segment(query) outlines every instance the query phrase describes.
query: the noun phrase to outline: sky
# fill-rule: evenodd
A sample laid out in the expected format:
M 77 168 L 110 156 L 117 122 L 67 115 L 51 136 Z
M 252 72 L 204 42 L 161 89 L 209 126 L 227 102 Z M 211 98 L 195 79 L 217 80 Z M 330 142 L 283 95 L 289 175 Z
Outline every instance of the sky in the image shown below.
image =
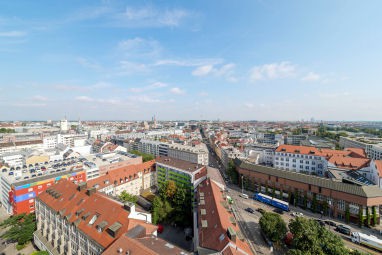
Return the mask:
M 66 117 L 71 120 L 137 120 L 150 119 L 155 115 L 158 120 L 218 119 L 223 120 L 305 120 L 313 118 L 317 120 L 382 120 L 382 14 L 382 1 L 289 1 L 255 0 L 227 1 L 223 0 L 169 1 L 80 1 L 76 0 L 56 1 L 0 1 L 0 120 L 57 120 Z

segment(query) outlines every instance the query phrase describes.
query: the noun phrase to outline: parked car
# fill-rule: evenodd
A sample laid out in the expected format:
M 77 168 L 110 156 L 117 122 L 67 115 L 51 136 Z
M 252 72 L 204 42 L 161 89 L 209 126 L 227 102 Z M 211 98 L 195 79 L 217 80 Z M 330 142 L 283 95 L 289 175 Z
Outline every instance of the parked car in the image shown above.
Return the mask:
M 243 198 L 248 199 L 249 197 L 247 194 L 241 193 L 239 196 Z
M 336 227 L 338 225 L 334 222 L 329 220 L 325 220 L 325 224 L 329 225 L 330 226 Z
M 262 214 L 263 214 L 267 211 L 263 210 L 265 209 L 259 208 L 255 210 Z
M 325 222 L 323 220 L 317 219 L 316 220 L 316 221 L 320 226 L 324 227 L 325 226 Z
M 254 210 L 253 209 L 248 207 L 248 208 L 245 209 L 245 211 L 246 211 L 253 214 L 254 212 Z
M 4 168 L 3 167 L 2 172 L 7 172 L 7 170 L 8 169 Z
M 14 173 L 12 171 L 7 174 L 9 175 L 14 175 Z
M 293 212 L 291 215 L 295 217 L 302 217 L 303 215 L 303 213 L 299 212 Z
M 284 211 L 278 208 L 276 208 L 272 211 L 277 213 L 280 214 L 284 214 Z
M 32 178 L 37 176 L 35 175 L 37 174 L 35 174 L 31 175 Z

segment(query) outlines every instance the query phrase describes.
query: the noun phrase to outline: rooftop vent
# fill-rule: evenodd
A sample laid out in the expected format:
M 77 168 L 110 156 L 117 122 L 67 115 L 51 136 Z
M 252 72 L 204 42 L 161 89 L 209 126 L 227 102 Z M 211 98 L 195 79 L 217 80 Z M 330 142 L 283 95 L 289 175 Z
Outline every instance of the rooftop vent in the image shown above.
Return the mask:
M 87 183 L 86 182 L 82 182 L 80 183 L 79 183 L 77 188 L 79 192 L 80 191 L 85 190 L 87 187 Z
M 96 188 L 94 187 L 90 187 L 92 188 L 88 188 L 86 192 L 87 195 L 90 196 L 95 193 L 96 193 Z
M 114 223 L 110 226 L 107 229 L 107 231 L 111 237 L 112 236 L 114 239 L 118 233 L 118 232 L 122 226 L 123 225 L 118 222 L 116 222 Z

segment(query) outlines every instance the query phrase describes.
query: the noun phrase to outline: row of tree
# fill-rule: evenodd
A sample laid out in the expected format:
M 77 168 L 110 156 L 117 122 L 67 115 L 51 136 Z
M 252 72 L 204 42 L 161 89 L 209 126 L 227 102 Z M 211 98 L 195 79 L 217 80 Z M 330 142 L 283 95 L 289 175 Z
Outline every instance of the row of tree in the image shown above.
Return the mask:
M 117 197 L 123 202 L 131 202 L 135 204 L 137 203 L 138 199 L 138 197 L 134 195 L 127 193 L 125 189 L 124 191 L 122 191 L 120 195 Z
M 273 242 L 279 246 L 284 241 L 291 249 L 288 251 L 288 255 L 349 255 L 360 255 L 361 253 L 357 251 L 351 251 L 345 247 L 343 240 L 339 236 L 320 225 L 315 220 L 302 217 L 297 217 L 291 220 L 287 228 L 285 221 L 281 217 L 281 216 L 275 213 L 266 212 L 260 219 L 260 227 L 264 234 Z
M 0 128 L 0 133 L 15 133 L 15 130 L 13 129 L 4 128 Z
M 3 221 L 0 225 L 1 228 L 8 228 L 1 237 L 5 239 L 9 242 L 17 242 L 19 247 L 23 247 L 29 242 L 33 240 L 33 234 L 36 229 L 36 222 L 34 213 L 28 214 L 23 214 L 15 215 L 10 217 Z
M 192 209 L 191 192 L 185 187 L 178 184 L 171 180 L 170 180 L 162 184 L 159 188 L 159 195 L 154 198 L 152 210 L 152 220 L 154 224 L 163 223 L 176 223 L 177 225 L 188 226 L 192 226 Z
M 138 151 L 136 150 L 132 150 L 129 152 L 138 156 L 142 156 L 142 161 L 145 162 L 155 159 L 154 155 L 150 154 L 146 154 Z

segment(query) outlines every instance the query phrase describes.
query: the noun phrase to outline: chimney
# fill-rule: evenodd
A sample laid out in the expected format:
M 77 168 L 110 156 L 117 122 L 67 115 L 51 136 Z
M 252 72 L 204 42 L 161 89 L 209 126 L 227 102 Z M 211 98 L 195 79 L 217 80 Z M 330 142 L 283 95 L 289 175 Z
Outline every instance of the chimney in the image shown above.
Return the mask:
M 87 183 L 86 182 L 82 182 L 78 184 L 77 190 L 80 191 L 85 190 L 87 187 Z
M 96 188 L 94 187 L 90 187 L 92 188 L 88 188 L 86 192 L 87 195 L 90 196 L 95 193 L 96 193 Z
M 135 204 L 131 202 L 128 202 L 124 203 L 124 209 L 130 212 L 131 213 L 135 213 Z

